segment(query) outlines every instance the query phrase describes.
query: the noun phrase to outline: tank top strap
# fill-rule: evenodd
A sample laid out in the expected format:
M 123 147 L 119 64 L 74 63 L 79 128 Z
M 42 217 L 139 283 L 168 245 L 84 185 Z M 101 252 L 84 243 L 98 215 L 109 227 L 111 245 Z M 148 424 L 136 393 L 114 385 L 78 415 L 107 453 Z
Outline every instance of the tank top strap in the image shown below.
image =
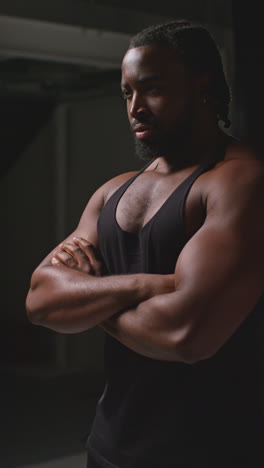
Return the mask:
M 184 180 L 182 185 L 192 185 L 199 176 L 205 172 L 206 172 L 211 169 L 216 165 L 217 161 L 215 160 L 213 161 L 207 162 L 202 164 L 196 169 Z
M 108 203 L 109 205 L 110 199 L 112 203 L 114 202 L 117 204 L 123 194 L 136 178 L 146 170 L 156 158 L 154 158 L 145 165 L 131 177 L 118 188 L 110 197 L 106 204 L 107 205 Z
M 176 188 L 175 194 L 180 195 L 183 203 L 184 203 L 189 192 L 193 184 L 198 177 L 203 173 L 209 170 L 215 166 L 217 162 L 221 160 L 226 150 L 226 148 L 230 142 L 231 138 L 228 138 L 218 149 L 214 155 L 214 158 L 201 164 L 195 171 Z M 113 210 L 114 214 L 120 200 L 127 189 L 134 181 L 141 174 L 154 162 L 156 158 L 153 158 L 131 177 L 120 186 L 110 197 L 104 206 L 109 210 Z
M 191 187 L 198 177 L 204 173 L 211 169 L 221 160 L 222 160 L 228 146 L 233 139 L 234 138 L 229 136 L 224 142 L 224 143 L 220 145 L 218 149 L 215 153 L 213 159 L 212 159 L 201 164 L 198 167 L 193 173 L 191 173 L 189 177 L 187 177 L 179 187 L 180 191 L 185 191 L 185 199 Z
M 156 158 L 154 158 L 152 159 L 138 171 L 137 171 L 135 175 L 130 178 L 122 185 L 121 186 L 118 190 L 122 189 L 124 190 L 121 190 L 121 194 L 131 185 L 133 181 L 147 169 L 152 163 Z
M 216 160 L 212 161 L 206 162 L 202 164 L 195 170 L 178 186 L 173 194 L 172 198 L 175 202 L 175 198 L 177 200 L 177 204 L 179 211 L 182 214 L 181 219 L 183 220 L 184 207 L 186 202 L 187 197 L 194 183 L 199 177 L 199 176 L 213 168 L 216 164 L 218 160 Z

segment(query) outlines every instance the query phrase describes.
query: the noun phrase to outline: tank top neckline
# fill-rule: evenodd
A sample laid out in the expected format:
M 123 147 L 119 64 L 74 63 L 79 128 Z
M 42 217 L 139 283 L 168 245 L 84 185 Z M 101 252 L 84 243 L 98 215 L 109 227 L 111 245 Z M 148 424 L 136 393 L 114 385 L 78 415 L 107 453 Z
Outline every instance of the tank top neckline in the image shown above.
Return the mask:
M 134 232 L 130 231 L 123 230 L 117 221 L 116 215 L 118 206 L 121 199 L 124 194 L 128 188 L 138 176 L 142 174 L 157 158 L 153 158 L 134 175 L 118 188 L 110 198 L 108 201 L 113 197 L 117 197 L 117 200 L 115 200 L 114 215 L 114 222 L 118 231 L 123 235 L 132 236 L 138 236 L 151 226 L 165 205 L 174 197 L 176 193 L 182 189 L 187 182 L 187 185 L 190 179 L 191 181 L 193 177 L 195 178 L 204 172 L 214 167 L 217 163 L 221 161 L 226 152 L 226 150 L 229 144 L 234 141 L 234 137 L 230 135 L 226 135 L 226 140 L 220 144 L 218 148 L 214 153 L 210 159 L 202 163 L 188 176 L 175 188 L 160 207 L 149 220 L 149 221 L 142 226 L 139 230 Z
M 214 166 L 218 160 L 208 161 L 201 164 L 178 185 L 166 199 L 163 203 L 150 219 L 137 231 L 127 231 L 121 228 L 117 220 L 116 215 L 118 206 L 121 199 L 125 192 L 138 176 L 142 174 L 151 164 L 156 158 L 154 158 L 144 166 L 133 176 L 124 183 L 113 195 L 120 191 L 118 194 L 117 201 L 115 202 L 114 215 L 114 220 L 116 227 L 123 235 L 132 236 L 138 236 L 146 230 L 152 224 L 163 208 L 173 197 L 178 190 L 180 191 L 183 186 L 191 179 L 196 176 L 196 174 L 200 172 L 202 173 L 207 170 Z

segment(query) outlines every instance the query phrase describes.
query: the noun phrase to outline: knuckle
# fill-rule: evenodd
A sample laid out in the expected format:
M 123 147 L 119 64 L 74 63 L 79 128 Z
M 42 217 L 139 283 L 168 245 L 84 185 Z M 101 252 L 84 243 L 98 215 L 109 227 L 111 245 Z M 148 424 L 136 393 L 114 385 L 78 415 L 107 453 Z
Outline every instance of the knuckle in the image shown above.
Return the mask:
M 84 256 L 84 254 L 83 250 L 79 247 L 76 246 L 75 253 L 81 256 Z
M 56 252 L 54 255 L 55 257 L 60 259 L 64 259 L 65 252 L 61 250 L 57 251 Z
M 75 245 L 69 242 L 67 242 L 63 244 L 63 248 L 66 250 L 74 250 L 75 246 Z
M 62 251 L 61 256 L 65 264 L 66 263 L 67 265 L 71 265 L 75 264 L 75 260 L 73 258 L 70 254 L 66 252 L 63 252 Z
M 69 254 L 66 258 L 66 262 L 69 264 L 74 264 L 75 262 L 73 258 L 73 256 L 72 258 Z
M 90 243 L 86 241 L 85 243 L 88 248 L 94 249 L 94 248 L 93 244 Z
M 81 237 L 75 237 L 74 240 L 80 244 L 87 247 L 93 247 L 93 246 L 90 242 L 85 239 Z

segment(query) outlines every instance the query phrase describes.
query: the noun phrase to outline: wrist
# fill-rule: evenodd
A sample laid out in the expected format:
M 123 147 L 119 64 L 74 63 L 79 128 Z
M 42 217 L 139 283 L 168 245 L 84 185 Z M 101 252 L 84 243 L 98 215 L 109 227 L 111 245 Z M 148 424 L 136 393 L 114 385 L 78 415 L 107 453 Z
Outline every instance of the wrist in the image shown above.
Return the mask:
M 163 294 L 167 294 L 175 291 L 175 279 L 174 274 L 169 275 L 147 274 L 141 274 L 139 280 L 139 291 L 140 297 L 139 302 L 149 299 L 157 295 Z

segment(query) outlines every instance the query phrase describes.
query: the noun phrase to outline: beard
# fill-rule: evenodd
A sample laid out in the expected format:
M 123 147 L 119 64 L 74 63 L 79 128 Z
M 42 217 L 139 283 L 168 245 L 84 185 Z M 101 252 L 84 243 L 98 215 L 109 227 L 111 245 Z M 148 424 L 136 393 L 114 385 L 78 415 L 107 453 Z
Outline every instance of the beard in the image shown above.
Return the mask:
M 136 154 L 141 160 L 145 161 L 149 161 L 155 158 L 162 156 L 170 159 L 174 157 L 177 152 L 177 147 L 179 146 L 179 142 L 175 134 L 176 133 L 167 133 L 156 139 L 143 141 L 141 140 L 135 139 L 135 150 Z
M 189 132 L 184 135 L 181 132 L 179 136 L 177 132 L 167 132 L 165 135 L 165 133 L 157 139 L 153 140 L 148 140 L 144 141 L 135 139 L 135 152 L 137 157 L 141 160 L 148 162 L 155 159 L 159 157 L 164 157 L 170 166 L 171 168 L 178 169 L 182 168 L 187 165 L 191 165 L 196 163 L 195 155 L 186 154 L 186 150 L 183 149 L 186 147 L 186 141 L 188 141 L 191 133 Z
M 175 168 L 179 168 L 189 164 L 196 163 L 195 159 L 195 155 L 190 155 L 186 154 L 186 145 L 190 140 L 192 133 L 192 115 L 191 108 L 188 108 L 183 119 L 181 119 L 181 122 L 175 122 L 171 129 L 166 131 L 160 131 L 158 136 L 154 139 L 142 140 L 135 139 L 135 152 L 137 157 L 142 160 L 147 162 L 158 157 L 164 157 L 170 165 Z M 148 123 L 144 122 L 140 121 L 140 123 Z

